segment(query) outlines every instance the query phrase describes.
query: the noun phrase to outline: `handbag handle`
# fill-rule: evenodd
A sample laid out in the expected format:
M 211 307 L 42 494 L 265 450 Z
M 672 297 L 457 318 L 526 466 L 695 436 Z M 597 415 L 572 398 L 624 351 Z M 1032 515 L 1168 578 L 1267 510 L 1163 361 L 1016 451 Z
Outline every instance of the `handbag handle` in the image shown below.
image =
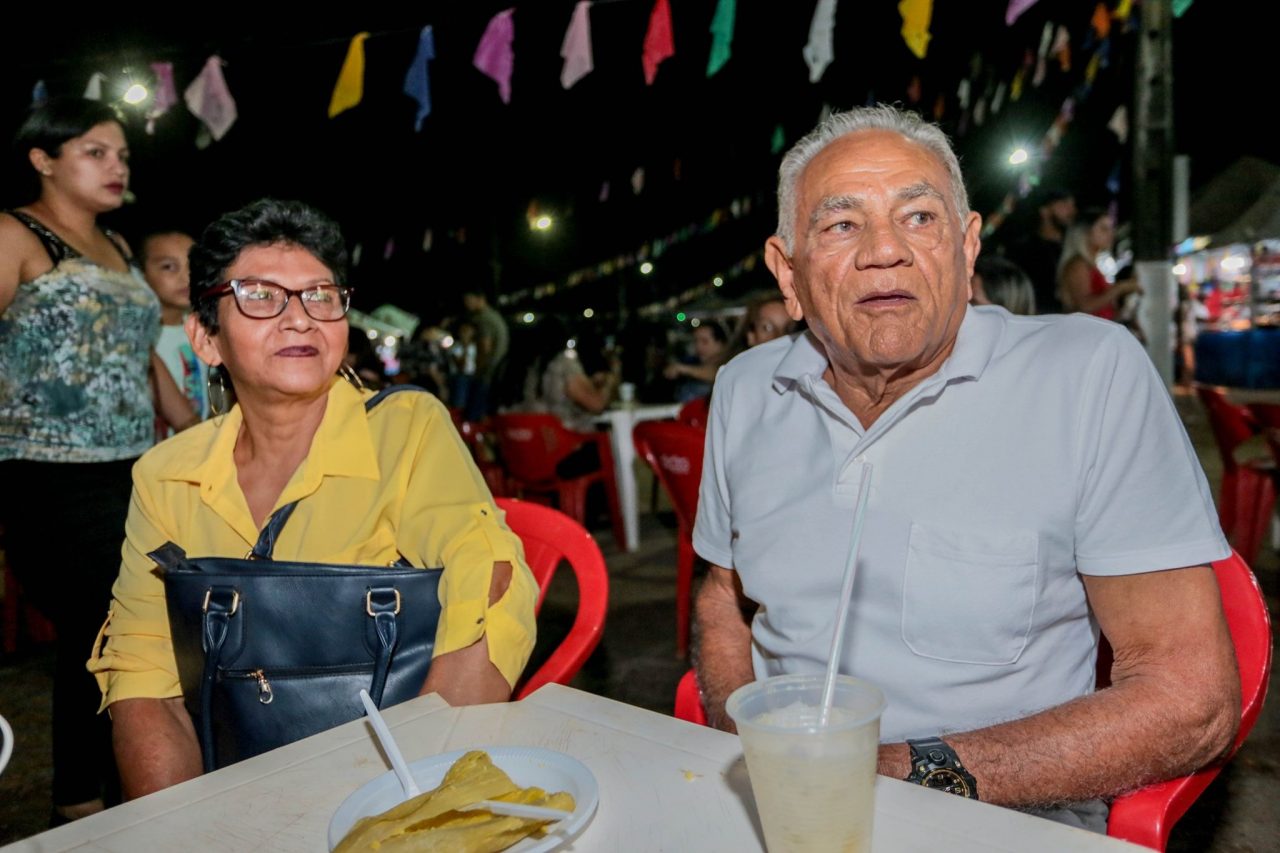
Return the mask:
M 201 737 L 204 772 L 208 773 L 217 769 L 214 754 L 212 698 L 223 647 L 229 630 L 230 620 L 239 609 L 239 592 L 232 586 L 213 586 L 206 593 L 202 624 L 205 659 L 201 689 Z

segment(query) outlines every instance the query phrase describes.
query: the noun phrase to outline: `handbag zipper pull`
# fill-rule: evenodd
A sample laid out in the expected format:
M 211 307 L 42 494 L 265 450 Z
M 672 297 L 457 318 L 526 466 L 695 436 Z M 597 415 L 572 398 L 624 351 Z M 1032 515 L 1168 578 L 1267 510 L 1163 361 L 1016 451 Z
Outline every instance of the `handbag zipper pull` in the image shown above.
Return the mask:
M 271 704 L 274 698 L 271 686 L 262 669 L 258 669 L 249 674 L 258 680 L 259 692 L 259 702 L 264 705 Z

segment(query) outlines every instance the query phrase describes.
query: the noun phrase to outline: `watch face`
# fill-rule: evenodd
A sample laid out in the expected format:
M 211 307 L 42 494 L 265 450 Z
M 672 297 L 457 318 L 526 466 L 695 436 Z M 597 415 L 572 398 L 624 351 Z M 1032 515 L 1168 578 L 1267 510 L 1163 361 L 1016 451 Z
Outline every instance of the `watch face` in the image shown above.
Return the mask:
M 921 781 L 921 785 L 928 788 L 946 791 L 946 792 L 972 798 L 973 794 L 969 784 L 964 778 L 953 770 L 944 768 L 937 768 L 927 773 Z

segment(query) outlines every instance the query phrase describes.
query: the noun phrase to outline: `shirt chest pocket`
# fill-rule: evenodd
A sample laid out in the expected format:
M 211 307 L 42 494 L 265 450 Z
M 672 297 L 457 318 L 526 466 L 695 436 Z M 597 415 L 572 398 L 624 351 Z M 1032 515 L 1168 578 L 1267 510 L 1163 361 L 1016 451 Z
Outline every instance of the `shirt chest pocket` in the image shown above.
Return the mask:
M 912 524 L 903 585 L 902 612 L 902 637 L 907 646 L 918 656 L 950 662 L 985 665 L 1007 665 L 1016 662 L 1026 645 L 1034 615 L 1038 586 L 1038 539 L 1033 532 L 999 533 L 949 530 Z

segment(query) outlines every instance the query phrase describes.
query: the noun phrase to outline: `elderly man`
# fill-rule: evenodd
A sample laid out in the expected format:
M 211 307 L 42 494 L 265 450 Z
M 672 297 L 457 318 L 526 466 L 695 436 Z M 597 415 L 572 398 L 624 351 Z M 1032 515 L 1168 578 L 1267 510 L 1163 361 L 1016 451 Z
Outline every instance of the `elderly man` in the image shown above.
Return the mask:
M 822 670 L 826 661 L 863 462 L 874 467 L 841 670 L 880 685 L 887 697 L 878 772 L 1103 831 L 1107 796 L 1205 765 L 1229 747 L 1239 714 L 1238 675 L 1210 562 L 1228 554 L 1202 473 L 1165 390 L 1143 352 L 1123 327 L 1083 316 L 1018 318 L 996 307 L 968 308 L 970 278 L 979 249 L 980 216 L 970 211 L 957 160 L 942 132 L 909 113 L 882 106 L 835 115 L 794 147 L 780 167 L 778 231 L 765 250 L 792 319 L 808 321 L 809 332 L 749 350 L 721 370 L 714 395 L 694 545 L 712 565 L 697 600 L 699 680 L 710 717 L 725 729 L 724 700 L 733 689 L 760 676 Z M 1094 690 L 1099 627 L 1115 649 L 1111 688 Z

